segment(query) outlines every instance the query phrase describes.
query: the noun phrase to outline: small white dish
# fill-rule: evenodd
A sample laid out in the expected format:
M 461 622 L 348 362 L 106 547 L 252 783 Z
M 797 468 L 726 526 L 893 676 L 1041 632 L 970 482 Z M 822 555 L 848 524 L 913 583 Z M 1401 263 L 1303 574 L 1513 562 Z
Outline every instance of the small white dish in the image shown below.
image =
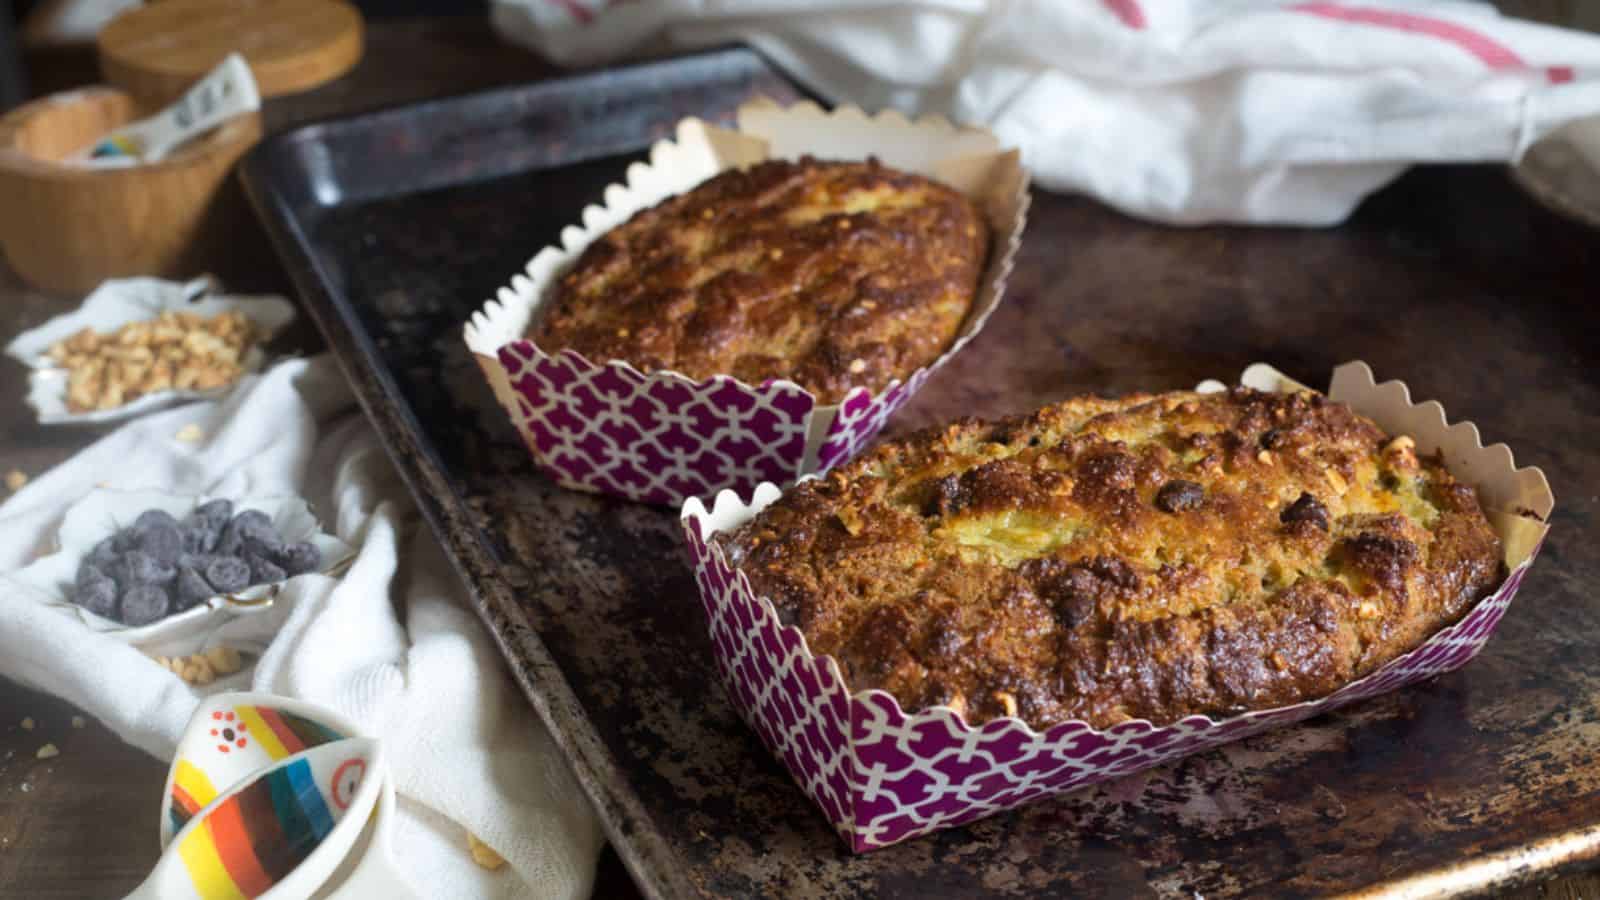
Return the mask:
M 232 691 L 203 698 L 185 729 L 169 770 L 160 817 L 160 843 L 165 850 L 217 801 L 294 756 L 305 757 L 313 751 L 350 756 L 340 751 L 317 749 L 331 746 L 350 747 L 363 737 L 355 724 L 338 713 L 315 704 L 265 693 Z M 333 855 L 344 854 L 341 860 L 322 859 L 303 873 L 297 869 L 261 897 L 269 897 L 291 888 L 301 897 L 313 882 L 321 882 L 313 895 L 320 898 L 385 898 L 389 900 L 414 900 L 418 896 L 396 864 L 391 848 L 391 832 L 397 816 L 392 781 L 382 769 L 367 769 L 364 778 L 380 777 L 382 784 L 371 813 L 357 836 L 339 832 L 340 824 L 328 836 Z M 239 853 L 229 853 L 228 858 L 238 860 Z M 270 838 L 271 828 L 262 830 Z
M 98 543 L 134 521 L 144 510 L 161 509 L 181 520 L 201 504 L 217 498 L 144 491 L 96 489 L 68 507 L 57 535 L 57 550 L 10 574 L 9 579 L 27 588 L 41 602 L 83 622 L 88 627 L 142 648 L 159 647 L 164 654 L 196 652 L 206 645 L 208 636 L 232 620 L 268 609 L 286 582 L 252 586 L 234 594 L 218 595 L 197 606 L 144 626 L 128 626 L 100 616 L 71 602 L 79 564 Z M 306 502 L 296 496 L 231 498 L 236 513 L 253 509 L 267 514 L 286 542 L 310 541 L 323 557 L 317 573 L 330 573 L 343 568 L 354 556 L 354 548 L 322 530 Z
M 265 693 L 235 692 L 204 697 L 185 728 L 169 771 L 160 816 L 161 862 L 133 897 L 173 898 L 253 895 L 264 900 L 300 900 L 304 898 L 415 900 L 420 896 L 397 865 L 391 849 L 391 833 L 397 814 L 392 782 L 384 765 L 381 743 L 361 735 L 355 724 L 333 711 L 314 704 Z M 231 804 L 230 799 L 252 792 L 256 795 Z
M 291 756 L 321 745 L 363 736 L 355 723 L 331 710 L 308 702 L 261 692 L 226 692 L 202 698 L 179 740 L 165 785 L 159 825 L 160 843 L 164 849 L 198 812 L 260 772 Z
M 386 792 L 387 781 L 381 744 L 374 740 L 356 737 L 312 747 L 261 770 L 208 804 L 173 837 L 150 876 L 128 897 L 152 900 L 208 899 L 224 897 L 254 897 L 263 900 L 298 900 L 309 896 L 329 880 L 367 830 L 368 820 Z
M 207 275 L 185 283 L 152 278 L 115 279 L 102 283 L 78 309 L 19 335 L 6 348 L 6 353 L 31 369 L 27 401 L 36 411 L 40 424 L 101 424 L 130 418 L 177 402 L 223 396 L 233 389 L 233 384 L 208 390 L 170 390 L 147 394 L 116 408 L 86 412 L 70 412 L 66 400 L 69 374 L 47 355 L 53 345 L 85 328 L 107 334 L 129 323 L 153 319 L 165 311 L 184 311 L 209 318 L 228 311 L 239 311 L 259 329 L 260 337 L 242 362 L 246 374 L 260 369 L 266 358 L 261 347 L 295 318 L 294 307 L 284 298 L 272 295 L 250 296 L 221 294 L 216 280 Z

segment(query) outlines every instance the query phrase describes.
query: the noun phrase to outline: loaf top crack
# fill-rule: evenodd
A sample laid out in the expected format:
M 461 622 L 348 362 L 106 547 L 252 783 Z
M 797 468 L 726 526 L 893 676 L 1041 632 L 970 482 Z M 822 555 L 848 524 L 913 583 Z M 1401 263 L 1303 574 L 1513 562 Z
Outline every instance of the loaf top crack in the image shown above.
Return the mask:
M 572 348 L 594 363 L 624 360 L 643 371 L 672 370 L 696 379 L 727 373 L 751 385 L 782 378 L 797 382 L 825 404 L 839 403 L 853 386 L 878 391 L 936 360 L 953 342 L 972 307 L 986 259 L 990 230 L 976 206 L 953 187 L 869 162 L 827 162 L 806 157 L 797 162 L 773 161 L 726 172 L 634 216 L 594 241 L 555 285 L 548 309 L 529 335 L 547 353 Z
M 1454 480 L 1439 459 L 1419 457 L 1409 436 L 1392 437 L 1347 407 L 1311 392 L 1276 394 L 1241 388 L 1217 394 L 1178 393 L 1075 399 L 997 423 L 964 420 L 888 443 L 823 477 L 797 485 L 739 530 L 719 538 L 729 559 L 774 606 L 782 622 L 800 627 L 814 652 L 835 657 L 850 689 L 883 688 L 909 710 L 946 703 L 975 723 L 1010 714 L 1041 728 L 1072 719 L 1103 728 L 1132 718 L 1166 724 L 1192 714 L 1225 715 L 1299 702 L 1327 694 L 1419 644 L 1491 591 L 1503 575 L 1500 544 L 1471 487 Z

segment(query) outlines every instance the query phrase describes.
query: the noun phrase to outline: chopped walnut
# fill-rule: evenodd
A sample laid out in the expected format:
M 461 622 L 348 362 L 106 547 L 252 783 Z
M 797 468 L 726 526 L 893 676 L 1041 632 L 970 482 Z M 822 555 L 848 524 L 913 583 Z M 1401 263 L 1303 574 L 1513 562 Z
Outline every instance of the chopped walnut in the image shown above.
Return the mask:
M 1337 470 L 1332 468 L 1327 468 L 1324 472 L 1325 477 L 1337 495 L 1342 496 L 1348 492 L 1349 486 L 1347 482 Z
M 105 335 L 86 328 L 53 345 L 46 354 L 58 365 L 68 371 L 67 404 L 72 413 L 116 408 L 145 395 L 168 390 L 207 390 L 231 384 L 243 374 L 243 361 L 259 338 L 252 322 L 240 312 L 228 311 L 208 319 L 188 312 L 166 311 L 154 319 L 133 322 Z
M 1385 462 L 1395 468 L 1412 470 L 1418 468 L 1418 461 L 1415 450 L 1415 442 L 1410 436 L 1402 435 L 1393 439 L 1384 447 L 1382 452 Z
M 943 704 L 958 716 L 965 717 L 967 710 L 967 704 L 964 696 L 960 694 L 956 694 Z
M 187 656 L 168 657 L 160 656 L 152 657 L 157 664 L 179 676 L 181 680 L 192 685 L 206 685 L 221 677 L 238 672 L 243 666 L 243 660 L 238 651 L 231 647 L 219 646 L 203 652 Z
M 218 646 L 206 651 L 203 655 L 217 675 L 231 674 L 239 671 L 242 666 L 242 661 L 239 652 L 232 647 Z
M 1007 692 L 999 691 L 993 695 L 995 700 L 1002 706 L 1007 717 L 1016 717 L 1018 713 L 1018 704 L 1013 694 Z
M 481 867 L 491 871 L 496 871 L 503 867 L 506 861 L 499 854 L 469 831 L 467 835 L 470 855 L 474 862 Z

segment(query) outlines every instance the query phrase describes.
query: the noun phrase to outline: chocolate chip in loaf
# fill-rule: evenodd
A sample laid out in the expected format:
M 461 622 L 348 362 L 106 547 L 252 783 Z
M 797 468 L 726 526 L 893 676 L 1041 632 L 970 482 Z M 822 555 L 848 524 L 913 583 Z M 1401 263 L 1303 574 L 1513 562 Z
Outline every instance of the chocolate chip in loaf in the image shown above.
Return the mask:
M 1339 549 L 1346 565 L 1365 574 L 1386 590 L 1404 594 L 1405 589 L 1405 575 L 1418 562 L 1419 554 L 1417 546 L 1410 541 L 1378 533 L 1364 532 L 1342 542 Z
M 959 477 L 953 474 L 939 479 L 933 484 L 931 493 L 922 510 L 924 516 L 929 517 L 953 514 L 959 511 L 962 505 L 962 491 Z
M 1284 509 L 1280 515 L 1280 521 L 1286 525 L 1292 525 L 1299 522 L 1310 522 L 1325 532 L 1329 530 L 1329 515 L 1325 506 L 1308 492 L 1303 492 L 1293 504 Z
M 1155 499 L 1155 505 L 1164 512 L 1177 513 L 1197 508 L 1203 504 L 1205 496 L 1203 487 L 1195 482 L 1177 479 L 1166 482 L 1158 492 Z

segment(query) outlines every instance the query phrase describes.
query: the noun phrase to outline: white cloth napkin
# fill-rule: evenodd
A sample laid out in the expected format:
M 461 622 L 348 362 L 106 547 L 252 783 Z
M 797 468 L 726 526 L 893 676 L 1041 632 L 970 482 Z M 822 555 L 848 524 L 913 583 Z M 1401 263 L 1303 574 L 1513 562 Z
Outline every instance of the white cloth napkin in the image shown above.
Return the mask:
M 1308 2 L 1301 0 L 704 0 L 493 0 L 492 19 L 502 34 L 564 64 L 587 65 L 645 51 L 747 41 L 822 96 L 873 110 L 893 107 L 911 114 L 942 113 L 957 121 L 985 125 L 1022 151 L 1040 186 L 1085 192 L 1131 214 L 1174 223 L 1237 222 L 1321 225 L 1343 220 L 1363 197 L 1417 161 L 1516 161 L 1537 138 L 1576 118 L 1600 113 L 1600 37 L 1504 18 L 1486 3 L 1443 0 Z
M 131 743 L 163 759 L 169 758 L 201 691 L 254 688 L 330 706 L 384 741 L 401 808 L 393 852 L 420 896 L 444 898 L 587 898 L 603 839 L 595 817 L 552 740 L 511 684 L 487 635 L 466 605 L 460 585 L 430 532 L 419 525 L 412 503 L 330 359 L 289 360 L 247 380 L 227 399 L 183 406 L 137 419 L 34 480 L 0 506 L 0 573 L 14 571 L 49 549 L 64 508 L 96 486 L 232 496 L 298 494 L 310 502 L 325 528 L 359 550 L 344 576 L 306 575 L 290 581 L 270 612 L 236 620 L 239 636 L 271 641 L 253 670 L 202 689 L 191 688 L 140 652 L 38 603 L 23 590 L 0 588 L 0 673 L 76 703 Z M 490 873 L 470 861 L 464 830 L 468 829 L 506 858 L 509 867 Z M 205 439 L 191 444 L 174 436 L 191 423 L 203 429 Z M 154 841 L 158 798 L 152 792 L 150 826 Z

